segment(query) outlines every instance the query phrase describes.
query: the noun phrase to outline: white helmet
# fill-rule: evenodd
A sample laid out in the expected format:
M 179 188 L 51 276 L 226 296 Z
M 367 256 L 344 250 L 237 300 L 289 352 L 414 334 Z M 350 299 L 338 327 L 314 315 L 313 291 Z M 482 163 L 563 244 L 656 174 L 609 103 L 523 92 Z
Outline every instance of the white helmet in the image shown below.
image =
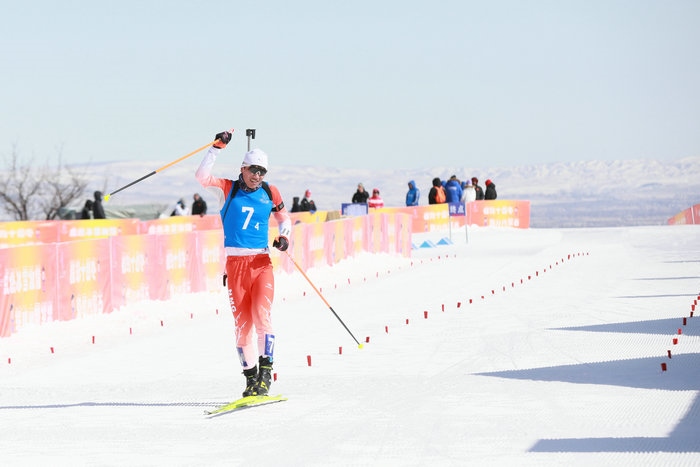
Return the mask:
M 268 168 L 268 158 L 266 153 L 261 150 L 256 148 L 246 153 L 243 160 L 241 167 L 245 167 L 254 165 L 262 167 L 267 170 Z

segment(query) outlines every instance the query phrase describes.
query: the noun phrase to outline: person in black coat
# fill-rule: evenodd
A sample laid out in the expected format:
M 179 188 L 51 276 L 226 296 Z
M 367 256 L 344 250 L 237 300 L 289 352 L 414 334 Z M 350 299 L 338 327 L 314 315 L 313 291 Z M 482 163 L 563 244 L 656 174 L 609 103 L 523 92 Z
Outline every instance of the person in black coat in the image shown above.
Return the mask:
M 473 188 L 475 191 L 476 196 L 476 200 L 484 200 L 484 192 L 481 186 L 478 185 L 478 178 L 476 177 L 472 177 L 472 182 Z
M 191 210 L 191 214 L 194 215 L 204 216 L 207 212 L 207 205 L 205 201 L 201 197 L 197 192 L 193 196 L 194 201 L 193 202 Z
M 94 199 L 92 207 L 93 213 L 93 219 L 104 219 L 106 218 L 104 210 L 102 203 L 103 195 L 101 191 L 94 191 Z
M 484 196 L 484 200 L 494 200 L 497 198 L 496 187 L 494 183 L 489 179 L 485 181 L 486 189 Z
M 81 219 L 90 219 L 92 218 L 91 211 L 92 213 L 93 201 L 89 199 L 87 200 L 86 200 L 83 208 L 81 212 Z
M 299 205 L 300 211 L 307 212 L 313 212 L 317 211 L 315 203 L 311 198 L 311 194 L 310 190 L 306 190 L 304 198 L 301 201 Z
M 357 191 L 353 194 L 352 199 L 352 203 L 367 204 L 370 195 L 364 188 L 363 183 L 358 183 Z

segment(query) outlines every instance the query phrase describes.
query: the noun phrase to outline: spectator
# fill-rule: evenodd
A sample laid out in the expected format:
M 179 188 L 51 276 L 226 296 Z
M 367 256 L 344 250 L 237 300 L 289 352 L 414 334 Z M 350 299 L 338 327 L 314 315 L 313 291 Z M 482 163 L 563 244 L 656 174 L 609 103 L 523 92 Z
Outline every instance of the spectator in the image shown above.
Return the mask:
M 205 201 L 201 197 L 197 192 L 193 196 L 194 201 L 193 202 L 191 213 L 193 215 L 197 215 L 202 216 L 206 215 L 207 211 L 207 205 Z
M 299 201 L 299 197 L 293 197 L 293 204 L 291 210 L 291 212 L 300 212 L 301 210 Z
M 384 207 L 384 203 L 382 198 L 381 198 L 379 189 L 374 187 L 372 195 L 369 199 L 368 202 L 368 206 L 371 208 L 380 208 Z
M 94 191 L 94 200 L 92 205 L 93 217 L 95 219 L 105 219 L 105 214 L 104 209 L 102 205 L 102 201 L 103 195 L 101 191 Z
M 462 196 L 460 200 L 463 203 L 468 203 L 476 200 L 476 193 L 472 184 L 471 180 L 468 180 L 462 183 L 463 192 Z
M 441 204 L 446 202 L 446 195 L 445 190 L 439 177 L 435 177 L 432 182 L 432 188 L 430 189 L 429 196 L 428 200 L 430 205 L 435 204 Z
M 170 215 L 171 216 L 182 216 L 187 215 L 187 213 L 184 201 L 182 198 L 176 202 L 173 210 Z
M 81 212 L 81 219 L 91 219 L 92 217 L 91 212 L 92 214 L 93 201 L 89 199 L 87 199 Z
M 313 212 L 317 211 L 315 203 L 311 198 L 311 192 L 307 189 L 305 192 L 304 198 L 301 201 L 299 206 L 301 211 L 306 212 Z
M 406 195 L 406 206 L 419 206 L 420 190 L 417 188 L 414 180 L 410 180 L 408 183 L 408 191 Z
M 484 194 L 483 190 L 478 184 L 478 178 L 476 177 L 472 177 L 472 184 L 475 191 L 476 199 L 477 200 L 483 200 L 484 198 Z
M 357 189 L 357 190 L 353 195 L 352 199 L 352 203 L 367 204 L 367 202 L 369 198 L 369 194 L 364 188 L 363 184 L 359 182 Z
M 484 197 L 485 200 L 495 200 L 497 197 L 496 187 L 494 183 L 489 179 L 487 179 L 485 183 L 486 187 L 486 189 Z
M 446 195 L 446 201 L 449 203 L 455 203 L 460 201 L 462 194 L 461 182 L 457 179 L 456 175 L 452 175 L 448 181 L 445 185 Z

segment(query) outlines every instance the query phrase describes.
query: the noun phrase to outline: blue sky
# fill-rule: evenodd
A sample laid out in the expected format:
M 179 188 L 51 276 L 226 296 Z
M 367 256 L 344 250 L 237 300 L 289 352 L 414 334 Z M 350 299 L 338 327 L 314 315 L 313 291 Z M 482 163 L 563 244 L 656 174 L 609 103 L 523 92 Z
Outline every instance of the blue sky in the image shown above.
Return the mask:
M 171 161 L 209 142 L 220 129 L 236 128 L 230 156 L 237 158 L 246 148 L 245 128 L 257 128 L 256 145 L 269 153 L 272 164 L 353 168 L 424 168 L 439 165 L 490 167 L 587 160 L 672 159 L 700 155 L 700 59 L 700 2 L 696 1 L 423 1 L 283 1 L 245 2 L 223 1 L 35 1 L 3 5 L 0 33 L 0 157 L 16 152 L 22 160 L 55 160 L 60 153 L 64 163 L 124 160 Z

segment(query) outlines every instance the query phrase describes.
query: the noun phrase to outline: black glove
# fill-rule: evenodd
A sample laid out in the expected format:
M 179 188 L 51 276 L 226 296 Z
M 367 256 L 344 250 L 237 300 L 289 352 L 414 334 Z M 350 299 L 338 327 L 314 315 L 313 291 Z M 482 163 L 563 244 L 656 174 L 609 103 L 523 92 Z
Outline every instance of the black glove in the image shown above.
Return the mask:
M 213 146 L 221 149 L 225 148 L 227 144 L 231 141 L 232 136 L 232 132 L 226 131 L 224 131 L 217 134 L 216 133 L 215 139 L 218 140 Z
M 286 236 L 278 236 L 273 242 L 273 247 L 274 247 L 281 251 L 285 251 L 287 250 L 289 246 L 289 242 Z

